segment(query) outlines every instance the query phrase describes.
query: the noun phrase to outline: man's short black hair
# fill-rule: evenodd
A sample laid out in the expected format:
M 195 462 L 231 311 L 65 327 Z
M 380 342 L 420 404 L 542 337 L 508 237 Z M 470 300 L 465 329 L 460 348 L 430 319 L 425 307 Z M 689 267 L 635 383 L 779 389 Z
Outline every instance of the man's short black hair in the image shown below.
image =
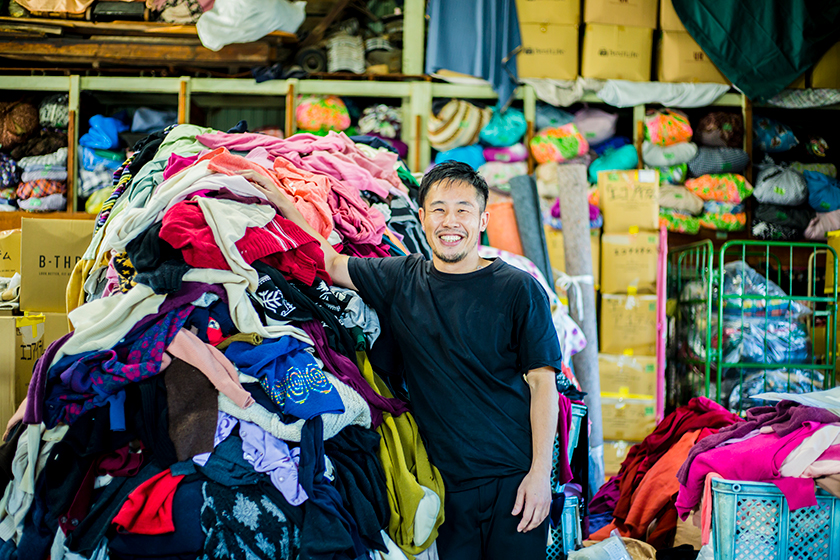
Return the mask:
M 431 170 L 425 174 L 421 182 L 418 198 L 419 205 L 422 209 L 426 197 L 431 187 L 440 182 L 464 182 L 470 184 L 478 191 L 481 209 L 482 213 L 485 210 L 489 192 L 489 188 L 485 180 L 469 165 L 461 162 L 453 161 L 448 161 L 437 165 Z

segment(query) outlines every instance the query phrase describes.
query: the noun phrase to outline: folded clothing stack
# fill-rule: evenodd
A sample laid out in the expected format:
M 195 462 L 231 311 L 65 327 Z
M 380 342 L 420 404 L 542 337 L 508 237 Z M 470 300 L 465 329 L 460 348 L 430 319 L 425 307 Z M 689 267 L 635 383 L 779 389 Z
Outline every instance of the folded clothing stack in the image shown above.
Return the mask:
M 66 207 L 67 157 L 68 150 L 65 146 L 53 152 L 45 155 L 24 157 L 17 162 L 17 166 L 21 169 L 21 179 L 16 190 L 16 195 L 18 207 L 24 210 L 35 212 L 62 210 Z

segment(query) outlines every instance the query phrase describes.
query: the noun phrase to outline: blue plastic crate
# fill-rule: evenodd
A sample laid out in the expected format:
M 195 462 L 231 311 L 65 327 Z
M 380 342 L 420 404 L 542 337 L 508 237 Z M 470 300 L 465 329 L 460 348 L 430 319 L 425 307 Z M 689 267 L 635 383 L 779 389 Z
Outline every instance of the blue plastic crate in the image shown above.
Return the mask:
M 567 496 L 564 503 L 560 526 L 549 529 L 549 543 L 547 547 L 547 560 L 556 560 L 561 558 L 565 558 L 570 551 L 574 550 L 582 545 L 582 535 L 580 519 L 580 509 L 579 498 L 572 496 Z
M 817 488 L 817 506 L 790 511 L 784 496 L 774 484 L 716 479 L 712 481 L 713 501 L 713 521 L 715 560 L 835 560 L 840 558 L 840 499 Z

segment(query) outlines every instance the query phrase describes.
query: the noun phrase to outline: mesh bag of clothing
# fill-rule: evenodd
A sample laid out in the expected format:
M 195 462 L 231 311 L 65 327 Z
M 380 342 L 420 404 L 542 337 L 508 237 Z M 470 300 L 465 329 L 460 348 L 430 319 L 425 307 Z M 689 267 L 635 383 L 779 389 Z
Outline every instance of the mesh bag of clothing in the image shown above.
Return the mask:
M 724 293 L 728 295 L 747 295 L 764 296 L 760 299 L 735 298 L 724 300 L 724 315 L 738 317 L 780 317 L 787 321 L 789 315 L 794 318 L 811 313 L 810 309 L 795 301 L 776 299 L 787 295 L 776 283 L 760 274 L 744 261 L 734 261 L 724 265 Z
M 698 177 L 706 174 L 729 173 L 740 173 L 749 165 L 750 159 L 745 151 L 737 148 L 719 147 L 710 147 L 702 146 L 698 148 L 698 154 L 687 164 L 691 177 Z
M 806 171 L 810 171 L 824 174 L 835 179 L 837 176 L 837 169 L 834 163 L 813 163 L 791 162 L 790 168 L 800 173 L 804 173 Z
M 699 233 L 700 227 L 700 219 L 696 216 L 689 214 L 683 213 L 677 210 L 669 208 L 660 208 L 659 215 L 659 223 L 660 227 L 665 227 L 668 231 L 687 234 L 695 234 Z
M 295 115 L 298 128 L 307 131 L 325 131 L 330 130 L 343 131 L 350 127 L 351 122 L 348 110 L 343 101 L 338 96 L 300 96 L 295 111 Z
M 489 121 L 481 130 L 478 138 L 485 144 L 496 147 L 504 147 L 511 146 L 519 142 L 526 133 L 527 125 L 523 112 L 510 108 L 502 112 L 494 109 L 491 117 Z
M 760 170 L 757 176 L 755 189 L 753 193 L 758 202 L 790 206 L 797 206 L 806 202 L 808 198 L 808 191 L 805 179 L 801 174 L 788 167 L 784 167 L 776 165 L 766 165 Z
M 39 107 L 39 117 L 41 126 L 46 127 L 67 128 L 69 123 L 69 94 L 64 93 L 47 97 L 41 103 Z
M 665 147 L 690 141 L 692 137 L 693 133 L 688 117 L 683 112 L 672 109 L 664 109 L 650 112 L 645 118 L 645 138 L 654 144 Z
M 24 141 L 29 135 L 36 131 L 39 125 L 39 118 L 38 111 L 32 104 L 19 101 L 18 102 L 0 103 L 0 146 L 4 149 L 10 149 Z
M 817 370 L 799 370 L 775 369 L 761 371 L 747 370 L 743 372 L 743 382 L 740 382 L 740 374 L 737 373 L 731 376 L 737 378 L 726 402 L 731 410 L 745 410 L 749 408 L 766 405 L 767 401 L 751 398 L 752 395 L 768 392 L 776 392 L 796 394 L 806 393 L 824 390 L 824 374 Z
M 660 185 L 683 185 L 688 175 L 688 167 L 686 163 L 679 164 L 667 166 L 662 166 L 658 168 L 660 180 Z
M 701 227 L 708 229 L 719 231 L 741 231 L 745 229 L 747 219 L 746 212 L 734 213 L 728 212 L 718 213 L 704 212 L 699 218 Z
M 590 145 L 597 145 L 607 140 L 615 135 L 618 115 L 598 109 L 585 107 L 575 113 L 575 123 Z
M 805 171 L 803 174 L 807 186 L 808 200 L 809 205 L 814 209 L 820 212 L 830 212 L 840 209 L 840 181 L 823 174 L 810 171 Z
M 551 161 L 564 162 L 587 153 L 589 149 L 588 143 L 574 123 L 570 123 L 560 127 L 543 129 L 533 137 L 530 143 L 531 151 L 538 163 L 543 163 Z
M 804 230 L 773 223 L 754 218 L 752 224 L 751 232 L 754 238 L 762 240 L 787 241 L 794 241 L 802 238 Z
M 742 175 L 728 173 L 730 174 L 711 174 L 687 180 L 684 186 L 689 190 L 705 201 L 717 201 L 738 204 L 751 195 L 753 188 Z
M 704 203 L 702 199 L 684 187 L 674 186 L 660 186 L 659 207 L 675 210 L 685 214 L 694 215 L 698 215 L 702 213 L 704 209 Z
M 695 136 L 698 142 L 706 146 L 730 147 L 739 148 L 743 145 L 743 120 L 741 115 L 736 113 L 720 112 L 714 112 L 706 115 L 700 120 L 695 132 Z
M 762 203 L 757 206 L 753 213 L 756 220 L 772 223 L 781 226 L 788 227 L 802 231 L 806 228 L 813 217 L 814 213 L 811 209 L 806 206 L 793 207 L 789 206 Z
M 811 358 L 811 342 L 803 322 L 783 318 L 767 319 L 760 317 L 731 319 L 724 322 L 724 362 L 733 363 L 741 362 L 774 364 L 795 363 L 807 363 Z
M 775 153 L 787 151 L 799 144 L 798 140 L 791 129 L 786 125 L 773 119 L 763 117 L 755 119 L 754 124 L 755 147 L 767 153 Z
M 690 162 L 697 154 L 697 145 L 691 142 L 686 142 L 672 145 L 665 147 L 654 144 L 646 140 L 643 142 L 642 151 L 642 158 L 645 165 L 658 168 L 658 167 L 671 166 Z

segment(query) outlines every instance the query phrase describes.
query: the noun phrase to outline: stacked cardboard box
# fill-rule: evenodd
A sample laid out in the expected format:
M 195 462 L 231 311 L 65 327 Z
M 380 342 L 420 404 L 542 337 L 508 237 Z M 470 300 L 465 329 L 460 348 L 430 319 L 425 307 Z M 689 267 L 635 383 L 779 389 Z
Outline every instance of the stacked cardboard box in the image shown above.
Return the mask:
M 578 55 L 580 8 L 580 0 L 518 0 L 516 2 L 522 40 L 522 48 L 517 57 L 517 70 L 520 78 L 546 78 L 566 80 L 574 80 L 578 74 Z
M 649 81 L 651 77 L 651 65 L 653 45 L 653 31 L 656 26 L 658 4 L 656 0 L 585 0 L 584 15 L 585 28 L 581 64 L 581 75 L 585 77 L 604 79 L 620 79 L 636 81 Z
M 840 43 L 836 43 L 823 56 L 812 69 L 811 78 L 811 87 L 816 88 L 831 88 L 840 89 Z
M 654 429 L 656 422 L 657 366 L 655 357 L 657 337 L 657 310 L 658 216 L 659 178 L 656 170 L 604 171 L 599 174 L 598 187 L 604 221 L 601 252 L 601 302 L 599 354 L 602 412 L 605 446 L 605 457 L 615 449 L 624 448 L 618 442 L 638 442 Z M 613 474 L 608 460 L 607 473 Z
M 8 235 L 0 235 L 0 261 L 4 275 L 20 271 L 21 277 L 20 311 L 26 315 L 0 315 L 0 394 L 6 395 L 0 401 L 0 426 L 4 426 L 27 392 L 34 365 L 49 344 L 70 332 L 66 311 L 66 288 L 73 269 L 88 247 L 92 236 L 93 224 L 87 220 L 31 219 L 24 218 L 20 230 Z M 14 240 L 17 240 L 17 255 L 14 255 Z
M 660 7 L 659 27 L 662 31 L 659 44 L 657 60 L 657 80 L 661 82 L 695 82 L 728 84 L 726 77 L 720 72 L 687 31 L 674 10 L 672 0 L 661 0 Z

